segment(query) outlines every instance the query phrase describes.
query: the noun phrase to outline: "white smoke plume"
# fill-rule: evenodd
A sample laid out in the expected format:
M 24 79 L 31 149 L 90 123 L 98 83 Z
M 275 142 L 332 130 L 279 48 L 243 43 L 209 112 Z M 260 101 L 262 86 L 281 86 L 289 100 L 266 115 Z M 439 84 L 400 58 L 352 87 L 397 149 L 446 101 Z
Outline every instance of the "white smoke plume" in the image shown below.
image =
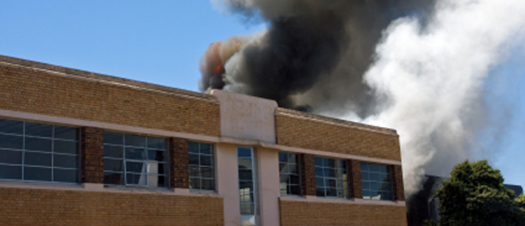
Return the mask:
M 492 121 L 484 91 L 491 69 L 505 61 L 509 49 L 523 43 L 525 32 L 525 1 L 520 0 L 299 0 L 211 0 L 221 10 L 248 18 L 259 17 L 270 24 L 266 30 L 251 36 L 234 37 L 211 44 L 203 57 L 200 68 L 202 76 L 199 82 L 200 90 L 222 89 L 276 100 L 280 106 L 392 128 L 400 134 L 406 192 L 408 197 L 419 189 L 423 174 L 447 175 L 456 163 L 484 154 L 479 139 L 479 132 L 498 125 Z
M 383 103 L 384 107 L 379 114 L 367 117 L 364 122 L 396 128 L 400 134 L 402 150 L 405 186 L 409 194 L 417 191 L 421 174 L 425 173 L 433 175 L 446 176 L 454 165 L 468 158 L 472 158 L 481 151 L 476 138 L 477 133 L 490 125 L 485 105 L 484 101 L 484 86 L 492 68 L 505 61 L 509 48 L 522 44 L 525 27 L 525 1 L 517 0 L 482 0 L 472 1 L 445 0 L 438 2 L 436 13 L 424 30 L 416 18 L 408 17 L 394 21 L 384 33 L 384 39 L 376 48 L 377 59 L 365 75 L 365 80 L 375 92 L 386 98 Z

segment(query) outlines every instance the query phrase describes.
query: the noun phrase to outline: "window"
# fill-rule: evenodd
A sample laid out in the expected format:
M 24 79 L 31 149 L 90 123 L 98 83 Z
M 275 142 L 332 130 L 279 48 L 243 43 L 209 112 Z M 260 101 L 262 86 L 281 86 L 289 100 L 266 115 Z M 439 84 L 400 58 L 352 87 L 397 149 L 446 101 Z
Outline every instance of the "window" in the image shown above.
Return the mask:
M 392 183 L 390 167 L 384 165 L 361 162 L 361 167 L 362 180 L 363 194 L 363 199 L 378 200 L 393 200 Z
M 288 153 L 279 153 L 279 159 L 280 181 L 280 185 L 281 195 L 301 195 L 301 188 L 299 164 L 299 160 L 297 155 Z
M 346 198 L 348 188 L 347 181 L 346 164 L 344 160 L 334 159 L 327 158 L 315 157 L 315 169 L 316 179 L 317 197 L 327 197 Z
M 256 156 L 254 148 L 244 147 L 237 147 L 238 161 L 239 190 L 240 201 L 240 205 L 241 225 L 257 225 L 258 205 L 257 194 L 258 196 L 257 185 L 257 177 Z
M 212 145 L 204 143 L 189 142 L 188 145 L 189 156 L 190 188 L 192 190 L 208 190 L 215 191 L 215 181 L 214 158 L 214 153 Z
M 167 174 L 168 170 L 167 165 L 168 156 L 166 139 L 162 138 L 150 137 L 116 133 L 108 132 L 104 132 L 104 184 L 127 185 L 149 187 L 167 187 L 168 176 Z
M 79 183 L 79 129 L 68 127 L 19 121 L 0 119 L 0 179 L 30 181 L 64 182 L 75 183 Z

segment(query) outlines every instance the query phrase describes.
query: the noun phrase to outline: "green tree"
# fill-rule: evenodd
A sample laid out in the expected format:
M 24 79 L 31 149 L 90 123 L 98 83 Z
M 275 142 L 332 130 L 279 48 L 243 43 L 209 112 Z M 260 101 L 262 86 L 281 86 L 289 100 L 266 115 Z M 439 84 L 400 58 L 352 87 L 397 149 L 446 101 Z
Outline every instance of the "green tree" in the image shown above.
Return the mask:
M 501 226 L 521 226 L 525 225 L 525 198 L 521 196 L 514 200 L 514 191 L 507 189 L 503 186 L 503 178 L 499 170 L 491 168 L 486 161 L 481 161 L 470 163 L 466 161 L 455 166 L 451 173 L 451 178 L 444 181 L 443 186 L 435 196 L 439 198 L 440 226 L 481 226 L 488 225 L 492 226 L 496 225 Z

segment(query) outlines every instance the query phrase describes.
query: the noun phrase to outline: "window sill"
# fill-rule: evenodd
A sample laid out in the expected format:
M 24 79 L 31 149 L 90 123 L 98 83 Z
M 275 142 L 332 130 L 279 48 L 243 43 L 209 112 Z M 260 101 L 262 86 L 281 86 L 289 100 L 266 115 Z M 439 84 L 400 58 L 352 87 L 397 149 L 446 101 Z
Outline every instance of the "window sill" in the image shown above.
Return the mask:
M 0 187 L 7 188 L 17 188 L 36 189 L 40 189 L 61 190 L 81 189 L 84 187 L 80 184 L 76 183 L 63 183 L 59 182 L 33 181 L 28 181 L 6 180 L 0 180 Z
M 405 202 L 403 201 L 376 200 L 364 200 L 359 198 L 347 199 L 339 198 L 335 198 L 311 196 L 282 196 L 278 198 L 283 201 L 292 201 L 307 202 L 324 203 L 328 203 L 351 204 L 377 205 L 396 206 L 405 206 Z

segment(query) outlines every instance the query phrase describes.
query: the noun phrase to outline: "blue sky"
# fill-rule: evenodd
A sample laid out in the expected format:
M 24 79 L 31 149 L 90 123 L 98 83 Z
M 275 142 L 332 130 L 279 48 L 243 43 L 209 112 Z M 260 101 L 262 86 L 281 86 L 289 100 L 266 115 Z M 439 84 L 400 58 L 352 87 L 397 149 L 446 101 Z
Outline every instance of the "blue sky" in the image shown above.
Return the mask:
M 122 1 L 110 1 L 94 0 L 88 1 L 20 0 L 18 1 L 3 1 L 0 10 L 0 54 L 15 57 L 137 80 L 195 91 L 198 91 L 197 81 L 200 76 L 198 69 L 200 57 L 211 42 L 223 40 L 232 35 L 249 34 L 264 29 L 264 24 L 244 24 L 241 18 L 219 13 L 207 0 L 185 1 L 148 1 L 148 5 L 141 1 L 134 0 Z M 509 62 L 494 68 L 494 72 L 505 79 L 489 80 L 486 86 L 490 94 L 488 102 L 496 113 L 505 108 L 508 114 L 501 114 L 501 118 L 510 118 L 502 130 L 495 146 L 499 150 L 490 150 L 491 163 L 495 167 L 501 169 L 507 183 L 525 185 L 525 96 L 525 90 L 521 88 L 525 81 L 523 62 L 524 57 L 522 49 L 511 55 Z

